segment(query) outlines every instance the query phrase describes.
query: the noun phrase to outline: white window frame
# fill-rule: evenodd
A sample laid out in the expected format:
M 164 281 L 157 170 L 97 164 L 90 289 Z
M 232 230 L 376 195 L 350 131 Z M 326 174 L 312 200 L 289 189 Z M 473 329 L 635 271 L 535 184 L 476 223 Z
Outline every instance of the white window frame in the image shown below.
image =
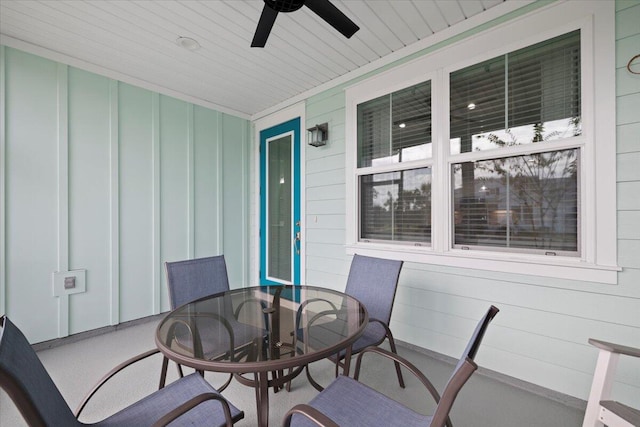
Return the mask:
M 506 22 L 360 82 L 346 89 L 346 252 L 448 266 L 615 284 L 617 279 L 616 196 L 615 35 L 615 2 L 572 1 L 555 3 Z M 581 29 L 582 121 L 582 135 L 567 141 L 548 144 L 549 150 L 557 150 L 578 144 L 582 150 L 579 189 L 581 204 L 579 232 L 580 256 L 549 256 L 513 252 L 454 249 L 452 245 L 452 201 L 450 164 L 473 159 L 473 153 L 449 155 L 449 99 L 448 80 L 450 72 L 576 30 Z M 396 242 L 358 242 L 359 218 L 358 180 L 363 171 L 357 169 L 357 108 L 359 104 L 413 85 L 431 79 L 432 95 L 432 233 L 430 246 L 401 245 Z M 533 149 L 525 145 L 509 148 L 509 154 L 528 154 Z M 505 151 L 501 149 L 497 156 L 503 156 Z

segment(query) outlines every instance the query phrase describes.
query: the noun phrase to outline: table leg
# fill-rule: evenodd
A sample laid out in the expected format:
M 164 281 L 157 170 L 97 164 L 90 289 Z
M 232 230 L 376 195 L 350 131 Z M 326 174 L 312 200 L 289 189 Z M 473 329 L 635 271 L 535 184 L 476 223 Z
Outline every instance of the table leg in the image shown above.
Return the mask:
M 264 371 L 265 372 L 259 372 L 255 374 L 256 388 L 257 417 L 259 427 L 268 427 L 269 419 L 269 397 L 268 376 L 268 372 Z
M 280 300 L 282 288 L 278 288 L 275 293 L 271 308 L 269 312 L 271 320 L 271 336 L 270 343 L 271 359 L 280 359 L 280 348 L 282 344 L 280 341 Z M 283 371 L 272 371 L 272 377 L 275 383 L 280 376 L 282 376 Z M 278 392 L 281 386 L 274 386 L 274 393 Z

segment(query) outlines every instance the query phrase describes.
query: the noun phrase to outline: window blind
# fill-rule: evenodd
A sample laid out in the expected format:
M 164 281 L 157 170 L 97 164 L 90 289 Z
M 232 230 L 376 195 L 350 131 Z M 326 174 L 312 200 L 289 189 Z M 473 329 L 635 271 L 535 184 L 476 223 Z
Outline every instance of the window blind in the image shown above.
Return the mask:
M 575 31 L 451 73 L 450 78 L 450 121 L 451 153 L 458 153 L 499 148 L 505 146 L 545 141 L 581 134 L 580 49 L 580 31 Z
M 404 241 L 426 243 L 431 241 L 431 168 L 420 168 L 394 172 L 366 175 L 360 176 L 360 238 L 367 240 Z
M 459 247 L 472 246 L 483 246 L 543 250 L 554 256 L 558 252 L 578 252 L 578 223 L 580 207 L 578 193 L 579 149 L 572 149 L 538 154 L 453 164 L 454 244 Z
M 358 124 L 358 167 L 374 167 L 394 163 L 419 160 L 431 157 L 430 151 L 431 137 L 431 82 L 425 82 L 366 102 L 359 105 L 357 110 Z

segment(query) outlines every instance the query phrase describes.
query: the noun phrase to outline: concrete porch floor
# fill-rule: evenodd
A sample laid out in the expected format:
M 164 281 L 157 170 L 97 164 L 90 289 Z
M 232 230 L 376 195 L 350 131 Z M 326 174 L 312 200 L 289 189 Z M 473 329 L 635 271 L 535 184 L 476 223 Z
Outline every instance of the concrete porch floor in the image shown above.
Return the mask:
M 530 390 L 502 381 L 478 370 L 472 377 L 460 393 L 450 415 L 455 427 L 531 427 L 535 426 L 574 427 L 581 426 L 584 410 L 580 400 L 572 399 L 564 402 L 556 396 L 546 396 L 539 390 Z M 61 345 L 40 344 L 36 346 L 40 358 L 73 411 L 86 393 L 108 370 L 135 354 L 155 347 L 154 342 L 155 328 L 159 320 L 157 318 L 86 338 L 63 340 Z M 157 355 L 130 368 L 122 375 L 116 377 L 97 394 L 83 413 L 81 420 L 86 422 L 97 421 L 155 390 L 159 379 L 161 356 Z M 435 407 L 427 392 L 418 381 L 405 374 L 407 386 L 403 391 L 397 384 L 393 364 L 372 357 L 364 362 L 361 379 L 373 388 L 380 390 L 420 412 L 429 413 Z M 293 381 L 291 392 L 281 391 L 270 395 L 270 426 L 280 426 L 285 412 L 296 404 L 307 402 L 317 393 L 303 374 Z M 430 379 L 440 391 L 454 368 L 451 364 L 406 346 L 400 346 L 399 353 L 417 365 Z M 236 426 L 256 426 L 255 391 L 234 381 L 222 394 L 245 412 L 245 418 Z M 0 390 L 0 427 L 17 427 L 27 425 L 5 392 Z M 322 384 L 329 384 L 333 374 L 333 365 L 326 360 L 314 363 L 311 367 L 314 377 Z M 227 375 L 207 373 L 206 378 L 215 386 L 223 383 Z M 170 377 L 176 377 L 175 365 L 171 364 L 169 368 Z

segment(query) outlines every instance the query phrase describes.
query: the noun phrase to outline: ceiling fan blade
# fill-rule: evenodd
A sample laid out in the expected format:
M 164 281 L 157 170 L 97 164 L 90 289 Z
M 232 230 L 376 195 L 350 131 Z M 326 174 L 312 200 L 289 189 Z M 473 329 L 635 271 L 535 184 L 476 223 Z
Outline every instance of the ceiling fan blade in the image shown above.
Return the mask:
M 314 12 L 346 37 L 349 38 L 359 30 L 359 26 L 357 25 L 335 6 L 328 0 L 306 0 L 304 4 Z
M 251 47 L 264 47 L 266 43 L 277 16 L 278 12 L 265 4 L 255 32 L 254 37 L 251 44 Z

